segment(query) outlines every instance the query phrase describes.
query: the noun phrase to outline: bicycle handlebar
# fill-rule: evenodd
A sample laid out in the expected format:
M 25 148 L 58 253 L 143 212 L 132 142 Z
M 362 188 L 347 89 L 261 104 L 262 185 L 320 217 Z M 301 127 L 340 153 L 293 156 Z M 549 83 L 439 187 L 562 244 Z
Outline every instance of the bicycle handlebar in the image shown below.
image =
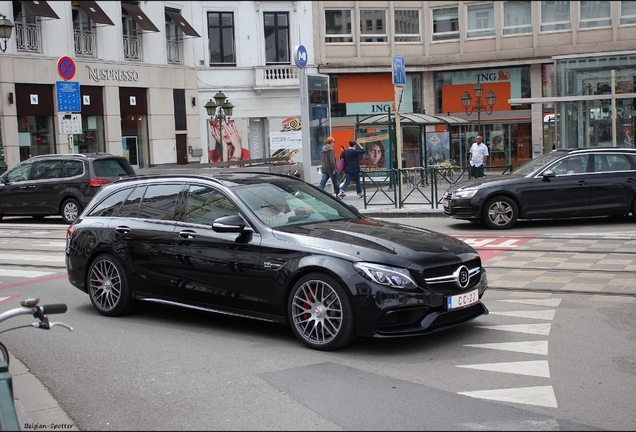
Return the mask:
M 67 312 L 68 308 L 66 304 L 52 304 L 48 305 L 45 305 L 41 306 L 44 314 L 52 315 L 53 314 L 62 314 Z
M 22 315 L 31 315 L 40 321 L 32 324 L 34 328 L 49 329 L 55 326 L 61 326 L 71 331 L 74 329 L 70 326 L 60 322 L 49 322 L 48 314 L 61 314 L 67 312 L 68 308 L 66 304 L 54 304 L 38 306 L 38 299 L 28 299 L 21 302 L 21 306 L 17 308 L 11 309 L 0 314 L 0 323 L 17 316 Z

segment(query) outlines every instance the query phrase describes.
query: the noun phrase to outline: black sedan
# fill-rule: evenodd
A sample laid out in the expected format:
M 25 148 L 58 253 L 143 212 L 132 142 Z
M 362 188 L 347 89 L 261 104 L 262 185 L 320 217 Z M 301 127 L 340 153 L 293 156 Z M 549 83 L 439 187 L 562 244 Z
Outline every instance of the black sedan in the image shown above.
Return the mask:
M 433 231 L 365 218 L 354 209 L 314 186 L 291 176 L 271 174 L 234 172 L 212 176 L 157 176 L 118 181 L 103 188 L 67 232 L 66 263 L 69 281 L 87 294 L 98 312 L 109 317 L 126 314 L 139 299 L 290 325 L 298 339 L 311 348 L 325 350 L 335 349 L 353 342 L 356 337 L 398 337 L 424 334 L 465 323 L 488 312 L 481 299 L 487 287 L 487 276 L 477 252 L 464 242 Z
M 509 229 L 520 219 L 568 218 L 636 214 L 636 150 L 624 148 L 557 149 L 528 162 L 506 175 L 496 175 L 484 177 L 450 187 L 443 195 L 443 208 L 445 214 L 454 218 L 480 222 L 493 229 Z

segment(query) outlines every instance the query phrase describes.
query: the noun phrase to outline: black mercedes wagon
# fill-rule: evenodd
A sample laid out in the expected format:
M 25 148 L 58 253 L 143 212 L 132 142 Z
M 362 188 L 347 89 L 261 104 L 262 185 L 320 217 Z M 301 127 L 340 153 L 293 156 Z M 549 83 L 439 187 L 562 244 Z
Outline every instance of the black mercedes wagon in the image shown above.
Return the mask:
M 355 209 L 314 186 L 292 176 L 260 173 L 230 172 L 212 176 L 190 175 L 153 176 L 120 180 L 104 187 L 67 231 L 66 264 L 70 283 L 88 294 L 95 309 L 103 315 L 116 316 L 129 312 L 134 304 L 143 300 L 290 325 L 297 338 L 311 348 L 323 350 L 336 349 L 352 342 L 358 337 L 382 338 L 421 335 L 465 323 L 488 312 L 481 300 L 487 286 L 487 275 L 477 251 L 460 240 L 429 230 L 366 218 Z

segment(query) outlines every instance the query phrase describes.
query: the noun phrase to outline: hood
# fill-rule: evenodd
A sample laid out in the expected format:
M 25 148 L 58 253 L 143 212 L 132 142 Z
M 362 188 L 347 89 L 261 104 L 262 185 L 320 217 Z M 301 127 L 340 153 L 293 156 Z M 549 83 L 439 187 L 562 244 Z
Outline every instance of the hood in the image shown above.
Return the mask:
M 332 150 L 334 149 L 330 146 L 325 144 L 322 148 L 322 152 L 327 152 Z
M 326 253 L 333 253 L 357 261 L 382 262 L 393 265 L 406 267 L 412 262 L 419 263 L 427 267 L 440 265 L 442 263 L 463 261 L 477 257 L 477 252 L 467 244 L 455 238 L 430 230 L 371 219 L 362 218 L 353 220 L 285 227 L 274 231 L 274 235 L 281 240 L 288 241 Z
M 457 184 L 450 187 L 446 190 L 451 192 L 459 189 L 478 188 L 488 187 L 493 186 L 497 186 L 501 184 L 509 184 L 518 180 L 526 179 L 526 176 L 511 174 L 506 174 L 502 175 L 498 174 L 492 174 L 494 175 L 489 175 Z

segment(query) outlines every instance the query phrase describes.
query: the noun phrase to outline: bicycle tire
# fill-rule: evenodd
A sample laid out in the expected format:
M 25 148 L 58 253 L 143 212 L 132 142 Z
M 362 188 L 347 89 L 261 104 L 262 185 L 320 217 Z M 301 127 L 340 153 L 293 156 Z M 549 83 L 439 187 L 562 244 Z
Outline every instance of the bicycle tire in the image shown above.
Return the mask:
M 9 358 L 9 353 L 5 345 L 1 342 L 0 343 L 0 362 L 6 362 L 7 365 L 9 365 L 9 361 L 10 357 Z

